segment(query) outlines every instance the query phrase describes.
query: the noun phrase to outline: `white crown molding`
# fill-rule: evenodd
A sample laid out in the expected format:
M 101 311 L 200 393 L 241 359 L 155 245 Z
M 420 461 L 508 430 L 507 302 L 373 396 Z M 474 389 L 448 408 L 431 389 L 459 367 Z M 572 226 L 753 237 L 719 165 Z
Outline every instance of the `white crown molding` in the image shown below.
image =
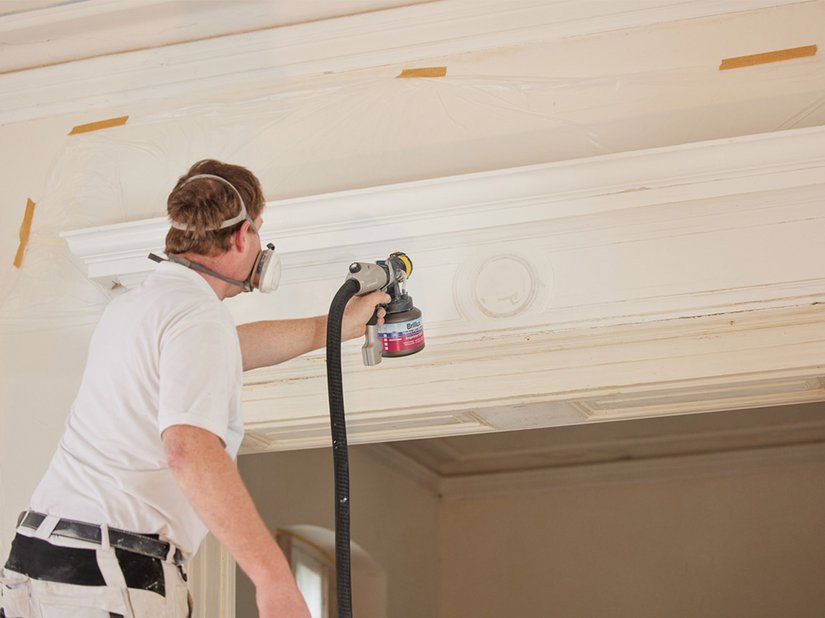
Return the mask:
M 362 368 L 355 345 L 344 347 L 351 443 L 375 442 L 824 400 L 825 334 L 821 326 L 825 312 L 825 249 L 819 240 L 825 232 L 825 127 L 730 139 L 302 198 L 268 204 L 265 217 L 283 256 L 284 276 L 276 295 L 243 295 L 229 304 L 238 322 L 316 313 L 319 296 L 325 305 L 345 275 L 342 269 L 352 260 L 377 259 L 398 248 L 411 254 L 415 266 L 410 292 L 425 312 L 426 351 L 408 358 L 388 360 L 377 368 Z M 318 353 L 245 375 L 246 452 L 316 447 L 329 444 L 323 359 Z M 131 284 L 153 268 L 145 254 L 158 248 L 168 224 L 161 218 L 62 234 L 93 280 Z M 403 385 L 403 404 L 398 404 L 398 385 Z
M 541 493 L 562 488 L 600 486 L 633 483 L 653 483 L 696 478 L 715 478 L 739 474 L 757 473 L 766 469 L 771 470 L 825 463 L 825 443 L 782 445 L 731 450 L 720 450 L 683 455 L 660 455 L 646 458 L 542 467 L 534 469 L 497 472 L 476 472 L 469 474 L 440 474 L 424 466 L 412 457 L 387 444 L 373 444 L 363 450 L 366 454 L 395 472 L 415 482 L 442 499 L 452 500 Z M 766 429 L 764 435 L 770 438 L 771 431 Z
M 299 270 L 328 252 L 373 243 L 377 239 L 400 241 L 439 234 L 475 233 L 498 229 L 502 221 L 511 226 L 632 209 L 670 202 L 716 198 L 760 191 L 782 190 L 821 182 L 825 174 L 825 128 L 817 127 L 593 157 L 573 160 L 269 202 L 264 213 L 269 229 L 277 230 L 275 237 L 264 239 L 276 241 L 286 269 Z M 109 288 L 115 282 L 130 288 L 154 268 L 146 258 L 148 252 L 161 250 L 168 225 L 166 217 L 62 232 L 71 252 L 81 261 L 88 276 Z M 397 212 L 406 213 L 400 222 Z M 394 205 L 388 214 L 386 204 Z
M 100 108 L 124 108 L 140 102 L 217 89 L 235 89 L 245 84 L 386 66 L 391 68 L 425 59 L 623 29 L 792 4 L 802 4 L 797 0 L 733 0 L 722 4 L 714 0 L 679 2 L 672 0 L 625 0 L 620 3 L 606 3 L 600 0 L 509 0 L 443 0 L 404 7 L 161 47 L 96 57 L 62 64 L 0 74 L 0 124 Z M 0 30 L 29 22 L 35 15 L 24 14 L 0 19 Z M 89 4 L 89 9 L 108 8 L 108 19 L 117 20 L 117 2 Z M 84 5 L 51 14 L 59 22 L 62 13 L 69 21 Z M 123 4 L 124 15 L 132 3 Z
M 361 366 L 357 349 L 343 355 L 349 441 L 354 444 L 548 427 L 625 419 L 825 401 L 821 378 L 825 372 L 825 306 L 819 306 L 757 312 L 552 333 L 507 336 L 494 332 L 482 333 L 475 341 L 437 340 L 422 353 L 405 359 L 391 359 L 372 369 Z M 248 373 L 243 397 L 247 432 L 243 453 L 330 446 L 325 379 L 322 358 L 309 357 L 285 366 Z M 601 416 L 585 414 L 587 401 L 596 399 L 604 405 Z M 633 405 L 653 394 L 657 406 Z M 811 390 L 786 388 L 788 382 L 810 385 Z
M 512 432 L 500 442 L 494 438 L 442 439 L 410 441 L 364 447 L 366 452 L 390 450 L 388 463 L 411 477 L 422 476 L 421 469 L 436 477 L 451 477 L 592 465 L 633 460 L 645 460 L 722 452 L 784 447 L 825 442 L 825 420 L 822 403 L 814 406 L 798 405 L 775 408 L 762 408 L 726 413 L 720 417 L 687 415 L 648 425 L 636 423 L 605 423 L 588 433 L 555 428 L 530 432 L 519 441 Z
M 439 493 L 444 500 L 456 500 L 540 493 L 562 488 L 665 482 L 679 479 L 712 478 L 779 470 L 825 463 L 825 443 L 711 453 L 674 457 L 659 457 L 650 459 L 544 469 L 540 470 L 450 477 L 442 477 L 439 482 Z

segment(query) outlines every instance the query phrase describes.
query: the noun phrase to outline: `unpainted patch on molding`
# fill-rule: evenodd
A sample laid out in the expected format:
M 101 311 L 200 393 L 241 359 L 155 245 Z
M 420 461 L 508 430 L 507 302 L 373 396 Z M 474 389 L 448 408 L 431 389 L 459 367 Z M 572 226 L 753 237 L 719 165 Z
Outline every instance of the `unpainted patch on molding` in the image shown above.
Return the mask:
M 718 70 L 727 70 L 739 68 L 794 59 L 804 57 L 815 56 L 817 53 L 817 45 L 810 45 L 799 47 L 786 49 L 751 55 L 723 59 Z
M 68 135 L 73 135 L 85 133 L 123 125 L 127 122 L 129 115 L 123 116 L 75 126 Z

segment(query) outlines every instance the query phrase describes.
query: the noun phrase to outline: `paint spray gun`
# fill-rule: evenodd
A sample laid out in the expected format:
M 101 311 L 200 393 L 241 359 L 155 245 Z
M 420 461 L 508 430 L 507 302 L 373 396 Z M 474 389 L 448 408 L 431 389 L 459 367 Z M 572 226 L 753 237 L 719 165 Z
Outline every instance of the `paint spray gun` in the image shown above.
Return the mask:
M 364 365 L 371 366 L 379 364 L 383 357 L 398 357 L 413 354 L 423 349 L 425 344 L 421 311 L 413 305 L 413 300 L 406 291 L 406 281 L 412 272 L 412 263 L 408 256 L 401 252 L 395 252 L 386 259 L 371 263 L 354 262 L 350 265 L 347 280 L 353 279 L 359 283 L 360 288 L 356 295 L 364 295 L 376 290 L 383 290 L 391 296 L 391 302 L 385 306 L 386 314 L 383 326 L 377 326 L 377 311 L 368 323 L 362 353 Z
M 406 281 L 412 271 L 412 264 L 408 256 L 397 251 L 386 259 L 375 263 L 355 262 L 350 265 L 349 274 L 331 302 L 327 325 L 327 374 L 334 473 L 335 503 L 335 563 L 338 618 L 352 618 L 351 560 L 350 551 L 350 507 L 348 450 L 341 361 L 341 332 L 344 309 L 351 298 L 379 290 L 385 291 L 392 299 L 386 306 L 387 315 L 381 328 L 377 324 L 377 308 L 367 325 L 366 340 L 362 348 L 364 364 L 370 366 L 380 363 L 383 356 L 406 356 L 424 349 L 424 338 L 420 310 L 415 307 L 405 288 Z

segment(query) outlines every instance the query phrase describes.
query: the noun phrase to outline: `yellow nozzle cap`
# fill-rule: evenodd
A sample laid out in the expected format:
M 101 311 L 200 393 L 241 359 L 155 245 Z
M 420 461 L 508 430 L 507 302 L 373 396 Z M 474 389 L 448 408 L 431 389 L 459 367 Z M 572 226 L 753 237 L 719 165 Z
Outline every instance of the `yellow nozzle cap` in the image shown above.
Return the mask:
M 407 255 L 401 252 L 393 253 L 391 257 L 397 257 L 401 262 L 404 266 L 405 273 L 408 278 L 411 274 L 413 269 L 411 260 L 409 259 Z

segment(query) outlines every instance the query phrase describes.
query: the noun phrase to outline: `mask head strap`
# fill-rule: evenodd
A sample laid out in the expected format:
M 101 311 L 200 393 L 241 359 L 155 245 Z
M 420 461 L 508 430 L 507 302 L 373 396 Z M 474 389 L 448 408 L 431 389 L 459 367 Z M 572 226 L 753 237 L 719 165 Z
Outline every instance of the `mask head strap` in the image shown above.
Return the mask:
M 176 263 L 196 271 L 208 274 L 231 284 L 241 287 L 244 292 L 251 292 L 254 288 L 249 280 L 242 281 L 230 278 L 220 274 L 206 267 L 175 254 L 170 254 L 165 259 L 151 252 L 148 257 L 152 260 L 159 263 L 165 261 Z
M 204 231 L 213 231 L 230 227 L 245 220 L 249 221 L 251 227 L 256 234 L 259 233 L 257 227 L 252 219 L 249 215 L 241 195 L 234 185 L 222 177 L 211 174 L 199 174 L 186 179 L 180 186 L 180 188 L 192 181 L 197 179 L 206 178 L 212 179 L 220 182 L 231 188 L 237 197 L 240 204 L 240 212 L 235 216 L 229 219 L 224 220 L 218 228 L 211 228 Z M 188 231 L 191 229 L 185 224 L 174 221 L 169 222 L 172 228 L 184 231 Z

